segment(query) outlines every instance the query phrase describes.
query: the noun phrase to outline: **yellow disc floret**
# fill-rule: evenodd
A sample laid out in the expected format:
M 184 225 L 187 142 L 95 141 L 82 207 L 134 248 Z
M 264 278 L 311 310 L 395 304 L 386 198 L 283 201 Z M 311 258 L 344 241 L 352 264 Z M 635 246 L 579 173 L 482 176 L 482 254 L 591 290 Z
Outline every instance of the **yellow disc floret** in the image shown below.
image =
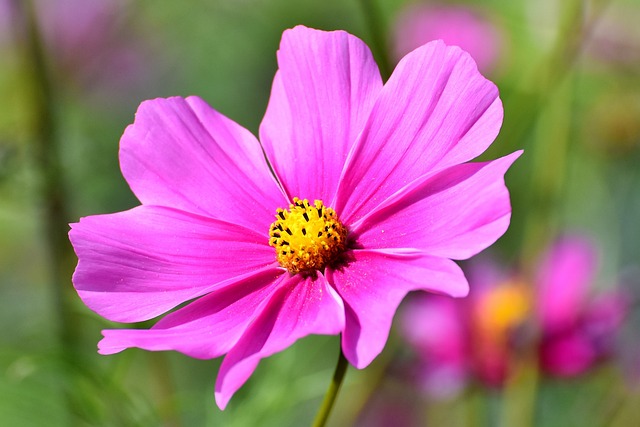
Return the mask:
M 481 335 L 486 339 L 490 339 L 494 341 L 503 341 L 507 339 L 509 331 L 518 327 L 525 321 L 531 309 L 531 297 L 529 289 L 526 284 L 517 280 L 511 280 L 500 284 L 486 292 L 480 299 L 476 311 L 476 320 L 475 325 Z
M 292 274 L 320 270 L 335 261 L 346 248 L 347 234 L 346 228 L 340 223 L 334 210 L 323 205 L 322 201 L 316 199 L 312 205 L 307 199 L 301 200 L 296 197 L 287 209 L 278 208 L 276 212 L 276 221 L 271 225 L 269 233 L 270 237 L 269 244 L 275 248 L 278 262 Z

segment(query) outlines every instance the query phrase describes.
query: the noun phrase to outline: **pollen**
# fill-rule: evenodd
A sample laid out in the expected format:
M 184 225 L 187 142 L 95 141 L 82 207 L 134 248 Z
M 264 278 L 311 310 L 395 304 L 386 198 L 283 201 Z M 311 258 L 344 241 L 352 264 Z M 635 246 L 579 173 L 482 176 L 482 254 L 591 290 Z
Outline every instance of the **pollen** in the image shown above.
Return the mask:
M 497 340 L 502 340 L 506 338 L 509 330 L 516 328 L 524 322 L 532 307 L 529 287 L 523 282 L 518 279 L 512 279 L 498 285 L 488 291 L 479 299 L 477 308 L 475 326 L 480 334 L 488 339 Z
M 320 270 L 336 261 L 347 246 L 347 230 L 339 220 L 335 211 L 325 206 L 321 200 L 315 200 L 312 205 L 307 199 L 302 200 L 296 197 L 290 205 L 288 210 L 280 208 L 276 210 L 276 221 L 271 224 L 269 245 L 275 248 L 277 260 L 281 266 L 287 269 L 290 273 L 295 274 Z

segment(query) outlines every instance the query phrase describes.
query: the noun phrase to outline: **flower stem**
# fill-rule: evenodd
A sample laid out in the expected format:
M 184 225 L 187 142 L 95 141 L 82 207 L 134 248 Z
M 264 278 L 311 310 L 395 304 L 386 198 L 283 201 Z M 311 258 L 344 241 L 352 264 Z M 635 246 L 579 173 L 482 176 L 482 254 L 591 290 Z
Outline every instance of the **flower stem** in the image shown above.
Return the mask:
M 531 427 L 535 426 L 535 418 L 539 381 L 539 375 L 537 355 L 535 348 L 533 346 L 526 352 L 528 353 L 512 361 L 513 371 L 507 379 L 502 394 L 502 405 L 501 417 L 499 425 L 502 427 L 514 426 Z
M 33 113 L 31 126 L 33 133 L 31 150 L 34 164 L 39 173 L 39 188 L 42 213 L 41 222 L 44 234 L 49 266 L 50 281 L 58 318 L 58 331 L 62 347 L 66 351 L 75 349 L 77 322 L 73 317 L 68 297 L 70 277 L 73 270 L 73 253 L 67 236 L 69 217 L 67 212 L 68 200 L 64 186 L 63 171 L 60 158 L 56 108 L 52 79 L 47 66 L 44 49 L 34 7 L 31 1 L 14 1 L 13 5 L 18 23 L 16 23 L 16 39 L 23 46 L 25 74 L 29 80 L 31 106 Z
M 29 92 L 26 97 L 30 101 L 31 115 L 30 131 L 32 131 L 30 152 L 32 162 L 38 173 L 39 209 L 41 213 L 40 222 L 48 265 L 48 275 L 56 318 L 55 326 L 58 337 L 60 353 L 64 360 L 73 363 L 74 369 L 78 361 L 74 359 L 76 350 L 78 322 L 74 317 L 68 296 L 70 292 L 70 279 L 73 269 L 73 253 L 67 237 L 69 217 L 67 211 L 68 199 L 64 186 L 63 170 L 60 158 L 56 108 L 57 107 L 51 73 L 49 73 L 45 50 L 35 9 L 32 1 L 14 0 L 10 3 L 13 22 L 15 41 L 23 56 L 24 74 Z M 64 393 L 69 416 L 68 425 L 78 425 L 72 392 L 65 388 Z
M 324 427 L 329 416 L 341 385 L 345 375 L 348 363 L 341 349 L 340 350 L 339 356 L 332 380 L 326 393 L 323 401 L 312 426 L 315 427 Z
M 522 146 L 523 141 L 533 132 L 540 115 L 544 111 L 556 90 L 576 66 L 586 40 L 597 25 L 611 0 L 597 0 L 589 4 L 591 10 L 589 16 L 585 18 L 584 1 L 578 0 L 571 2 L 565 2 L 565 9 L 562 25 L 552 50 L 540 63 L 534 66 L 537 70 L 530 79 L 524 81 L 521 88 L 514 91 L 503 99 L 505 111 L 510 111 L 510 120 L 506 120 L 496 142 L 482 155 L 481 159 L 487 159 L 502 155 Z M 535 89 L 522 89 L 531 87 Z
M 364 15 L 366 25 L 370 34 L 371 40 L 369 44 L 372 48 L 374 55 L 378 58 L 378 63 L 383 80 L 386 81 L 389 77 L 393 69 L 389 56 L 386 40 L 386 31 L 384 31 L 379 12 L 375 4 L 374 5 L 375 0 L 360 0 L 360 2 Z

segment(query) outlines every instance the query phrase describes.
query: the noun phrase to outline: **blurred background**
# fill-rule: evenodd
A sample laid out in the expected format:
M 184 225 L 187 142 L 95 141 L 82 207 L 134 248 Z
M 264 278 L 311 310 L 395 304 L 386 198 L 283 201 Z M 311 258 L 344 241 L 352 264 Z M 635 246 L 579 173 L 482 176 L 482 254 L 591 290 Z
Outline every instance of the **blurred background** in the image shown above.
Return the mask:
M 390 340 L 382 355 L 363 372 L 350 368 L 329 424 L 371 426 L 635 426 L 640 418 L 640 149 L 640 0 L 492 0 L 435 2 L 402 0 L 201 0 L 0 0 L 0 326 L 0 426 L 300 426 L 311 422 L 329 382 L 337 356 L 338 337 L 309 337 L 263 362 L 223 413 L 214 403 L 213 390 L 220 360 L 198 361 L 176 353 L 154 353 L 133 349 L 109 357 L 95 352 L 101 329 L 116 327 L 89 311 L 76 296 L 70 280 L 76 260 L 67 239 L 68 223 L 88 215 L 126 210 L 138 204 L 119 172 L 117 142 L 141 101 L 155 97 L 196 95 L 255 134 L 265 110 L 276 65 L 275 53 L 283 30 L 298 24 L 323 29 L 343 29 L 363 39 L 372 49 L 385 75 L 405 53 L 437 37 L 470 51 L 482 72 L 499 86 L 506 116 L 500 136 L 482 159 L 491 159 L 522 148 L 526 151 L 506 175 L 514 206 L 511 228 L 498 243 L 463 266 L 472 286 L 469 298 L 459 301 L 411 294 L 397 314 Z

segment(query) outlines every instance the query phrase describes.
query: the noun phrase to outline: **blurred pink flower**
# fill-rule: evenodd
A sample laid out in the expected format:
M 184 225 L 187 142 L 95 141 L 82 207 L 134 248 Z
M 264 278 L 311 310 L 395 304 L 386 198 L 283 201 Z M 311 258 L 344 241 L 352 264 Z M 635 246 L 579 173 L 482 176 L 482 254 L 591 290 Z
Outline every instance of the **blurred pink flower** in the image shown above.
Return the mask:
M 420 359 L 419 378 L 426 391 L 442 395 L 444 390 L 460 390 L 471 376 L 493 386 L 500 386 L 508 374 L 510 360 L 514 355 L 516 344 L 514 335 L 533 318 L 540 330 L 538 345 L 540 366 L 543 371 L 554 376 L 574 376 L 586 371 L 611 353 L 616 332 L 621 326 L 626 309 L 621 292 L 611 291 L 590 299 L 587 286 L 593 281 L 596 265 L 596 256 L 593 246 L 582 238 L 574 236 L 560 239 L 552 246 L 541 262 L 533 287 L 527 286 L 523 279 L 499 268 L 495 264 L 485 261 L 478 262 L 469 269 L 468 275 L 472 290 L 470 297 L 461 301 L 435 296 L 423 296 L 410 300 L 401 318 L 401 331 Z
M 477 11 L 467 7 L 459 6 L 428 4 L 412 4 L 402 11 L 395 24 L 394 37 L 394 47 L 395 57 L 399 59 L 414 49 L 432 40 L 442 40 L 448 45 L 458 46 L 469 53 L 476 62 L 480 70 L 486 73 L 493 70 L 499 57 L 501 49 L 501 40 L 497 29 Z
M 636 74 L 640 66 L 640 31 L 637 24 L 640 19 L 640 6 L 635 2 L 616 2 L 602 11 L 585 41 L 584 52 L 584 57 L 596 61 L 592 64 L 596 69 L 604 67 L 609 69 L 614 68 Z
M 149 51 L 150 47 L 144 37 L 140 37 L 127 22 L 131 7 L 131 0 L 34 0 L 33 5 L 46 53 L 54 73 L 60 78 L 83 89 L 102 91 L 101 95 L 113 96 L 114 90 L 120 93 L 138 89 L 148 83 L 153 74 L 151 64 L 158 64 L 157 58 L 153 59 Z M 0 24 L 13 19 L 17 8 L 11 4 L 16 0 L 0 0 Z M 7 25 L 0 36 L 5 39 L 10 36 Z
M 537 281 L 539 285 L 537 313 L 542 333 L 540 347 L 541 366 L 546 372 L 558 376 L 573 376 L 583 373 L 611 352 L 616 331 L 621 327 L 626 310 L 626 305 L 622 292 L 611 292 L 589 299 L 589 285 L 595 276 L 597 261 L 595 249 L 588 241 L 575 237 L 561 239 L 550 251 L 542 264 Z
M 423 294 L 412 298 L 403 309 L 401 319 L 401 332 L 410 345 L 415 349 L 421 362 L 412 367 L 416 370 L 411 374 L 418 382 L 423 389 L 431 395 L 445 398 L 457 395 L 461 391 L 468 379 L 470 367 L 469 362 L 469 340 L 468 321 L 461 321 L 469 314 L 464 303 L 444 296 L 431 295 L 427 297 Z
M 509 226 L 511 207 L 503 176 L 520 152 L 486 163 L 467 163 L 491 145 L 502 123 L 502 106 L 495 85 L 481 76 L 467 53 L 438 41 L 424 46 L 405 57 L 384 86 L 369 48 L 360 40 L 343 31 L 325 32 L 299 26 L 283 33 L 269 105 L 260 128 L 260 142 L 246 130 L 214 110 L 198 97 L 161 99 L 144 102 L 120 141 L 121 171 L 142 205 L 125 212 L 83 218 L 71 228 L 70 237 L 80 261 L 72 280 L 82 300 L 100 315 L 117 322 L 137 322 L 153 318 L 188 302 L 159 321 L 149 330 L 126 329 L 105 330 L 98 352 L 111 355 L 131 346 L 151 350 L 176 350 L 196 358 L 213 358 L 226 354 L 216 384 L 216 402 L 223 409 L 235 391 L 248 379 L 261 359 L 282 350 L 308 334 L 341 334 L 342 349 L 349 362 L 358 368 L 366 367 L 384 348 L 397 307 L 408 291 L 425 290 L 459 297 L 468 294 L 468 283 L 454 259 L 466 259 L 495 242 Z

